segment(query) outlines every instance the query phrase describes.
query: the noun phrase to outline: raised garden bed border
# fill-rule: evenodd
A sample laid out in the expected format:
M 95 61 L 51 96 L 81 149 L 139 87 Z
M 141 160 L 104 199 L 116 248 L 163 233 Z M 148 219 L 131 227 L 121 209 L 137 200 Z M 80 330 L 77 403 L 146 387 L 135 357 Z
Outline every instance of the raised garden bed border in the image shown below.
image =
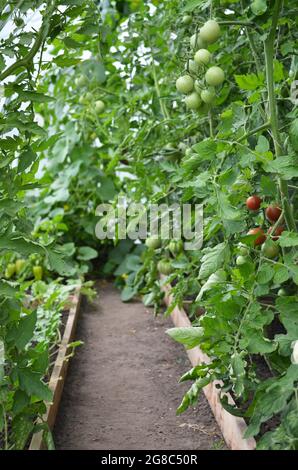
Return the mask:
M 232 450 L 255 450 L 256 446 L 256 442 L 254 438 L 244 439 L 243 436 L 247 427 L 246 423 L 244 419 L 230 414 L 223 407 L 220 401 L 219 395 L 219 391 L 216 387 L 216 383 L 223 384 L 219 381 L 208 384 L 203 390 L 208 401 L 215 418 L 221 430 L 223 436 L 228 447 Z M 191 323 L 184 309 L 176 306 L 171 314 L 171 317 L 175 327 L 191 327 Z M 190 361 L 193 366 L 203 363 L 211 362 L 209 358 L 199 347 L 195 347 L 186 351 Z M 164 300 L 168 307 L 173 301 L 173 297 L 170 292 L 172 287 L 168 284 L 164 284 L 165 277 L 162 275 L 162 289 L 165 294 Z M 226 394 L 229 404 L 236 405 L 231 395 L 228 393 Z
M 43 421 L 47 423 L 51 431 L 54 427 L 54 426 L 58 411 L 66 378 L 69 361 L 68 361 L 67 356 L 69 352 L 69 345 L 74 339 L 81 301 L 80 287 L 78 287 L 72 297 L 71 295 L 71 305 L 61 343 L 60 343 L 53 369 L 50 378 L 49 387 L 53 394 L 53 401 L 47 404 L 47 410 L 43 417 Z M 43 430 L 33 435 L 30 443 L 29 450 L 40 450 L 44 449 L 43 434 Z

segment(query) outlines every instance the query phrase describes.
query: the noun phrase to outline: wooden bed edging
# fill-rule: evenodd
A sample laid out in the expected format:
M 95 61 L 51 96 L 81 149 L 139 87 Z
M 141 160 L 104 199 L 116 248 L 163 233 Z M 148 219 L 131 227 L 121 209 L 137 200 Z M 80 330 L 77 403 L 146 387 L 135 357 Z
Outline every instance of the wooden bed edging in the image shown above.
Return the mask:
M 75 332 L 81 299 L 80 287 L 78 287 L 71 299 L 72 304 L 69 312 L 62 340 L 60 344 L 54 366 L 51 375 L 49 383 L 49 387 L 53 394 L 53 401 L 47 404 L 47 410 L 43 418 L 44 421 L 48 423 L 49 428 L 52 430 L 54 426 L 59 406 L 61 399 L 69 362 L 66 358 L 68 353 L 68 346 L 74 339 Z M 43 437 L 43 430 L 33 435 L 30 443 L 29 450 L 40 450 L 44 448 Z
M 223 407 L 220 402 L 218 389 L 216 387 L 216 383 L 222 383 L 218 381 L 208 384 L 203 390 L 228 447 L 232 450 L 255 450 L 256 442 L 254 438 L 244 439 L 243 436 L 247 426 L 243 418 L 237 417 L 227 412 Z M 191 323 L 186 313 L 183 308 L 175 307 L 171 315 L 173 322 L 176 327 L 191 327 Z M 192 365 L 195 366 L 203 362 L 210 362 L 209 358 L 199 347 L 195 347 L 186 351 Z M 171 287 L 170 285 L 165 285 L 161 287 L 165 294 L 165 302 L 168 307 L 172 302 L 173 298 L 170 293 Z M 229 393 L 227 393 L 228 402 L 232 405 L 236 404 Z

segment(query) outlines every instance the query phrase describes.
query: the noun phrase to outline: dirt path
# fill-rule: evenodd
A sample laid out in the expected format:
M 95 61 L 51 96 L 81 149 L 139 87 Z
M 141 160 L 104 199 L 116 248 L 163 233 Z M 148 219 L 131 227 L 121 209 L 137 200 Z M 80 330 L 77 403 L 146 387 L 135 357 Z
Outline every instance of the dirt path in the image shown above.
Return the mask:
M 86 342 L 71 362 L 54 434 L 57 449 L 156 450 L 176 449 L 181 450 L 209 449 L 221 447 L 223 443 L 222 437 L 205 398 L 201 397 L 197 408 L 177 417 L 175 411 L 181 400 L 183 391 L 187 389 L 188 384 L 178 384 L 178 379 L 190 366 L 182 346 L 174 342 L 164 333 L 165 329 L 172 326 L 171 320 L 162 317 L 154 318 L 151 312 L 140 303 L 123 304 L 116 289 L 108 284 L 101 284 L 98 299 L 91 305 L 83 304 L 76 337 Z

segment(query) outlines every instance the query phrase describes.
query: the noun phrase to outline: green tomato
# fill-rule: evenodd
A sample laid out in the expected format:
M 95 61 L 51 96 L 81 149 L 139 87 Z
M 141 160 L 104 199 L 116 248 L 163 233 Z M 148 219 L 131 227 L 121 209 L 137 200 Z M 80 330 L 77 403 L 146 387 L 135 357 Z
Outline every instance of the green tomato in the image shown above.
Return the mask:
M 254 0 L 251 4 L 251 10 L 254 15 L 258 16 L 262 15 L 266 12 L 267 8 L 267 1 L 265 0 Z
M 101 113 L 104 111 L 105 107 L 105 103 L 103 101 L 99 100 L 98 99 L 95 103 L 95 111 L 100 114 Z
M 7 267 L 5 271 L 5 276 L 8 280 L 9 279 L 14 275 L 16 271 L 16 267 L 15 263 L 8 263 Z
M 206 89 L 201 92 L 201 98 L 204 103 L 210 104 L 214 101 L 215 95 L 215 91 L 212 89 Z
M 194 60 L 198 65 L 206 65 L 210 62 L 211 58 L 211 53 L 206 49 L 200 49 L 195 53 Z
M 287 292 L 284 288 L 280 288 L 277 293 L 277 295 L 281 297 L 286 296 L 287 296 Z
M 239 251 L 240 255 L 244 256 L 248 256 L 249 255 L 249 251 L 248 247 L 247 247 L 244 245 L 240 245 L 239 247 Z
M 214 20 L 208 20 L 203 26 L 200 30 L 199 34 L 201 39 L 208 44 L 211 44 L 217 41 L 217 40 L 220 36 L 221 33 L 219 24 Z
M 185 94 L 187 94 L 193 91 L 194 85 L 194 81 L 191 76 L 187 75 L 185 75 L 183 76 L 178 78 L 176 82 L 176 87 L 179 92 Z
M 183 249 L 183 244 L 182 240 L 172 240 L 169 244 L 168 249 L 169 247 L 170 252 L 174 255 L 181 253 Z
M 244 256 L 241 256 L 241 255 L 237 257 L 236 260 L 236 264 L 237 266 L 241 266 L 248 262 L 248 258 Z
M 187 25 L 189 25 L 192 21 L 192 17 L 189 15 L 184 15 L 182 18 L 182 24 Z
M 92 93 L 91 92 L 87 92 L 85 95 L 85 97 L 84 97 L 86 101 L 91 102 L 92 102 L 94 98 Z
M 202 39 L 200 38 L 199 34 L 196 33 L 192 35 L 190 39 L 190 44 L 192 48 L 192 49 L 197 50 L 203 48 L 205 44 L 204 43 Z
M 33 274 L 36 281 L 38 281 L 42 280 L 43 272 L 43 270 L 41 266 L 37 265 L 35 266 L 33 266 Z
M 22 270 L 26 262 L 26 260 L 24 259 L 17 259 L 15 265 L 16 274 L 19 274 Z
M 263 244 L 261 249 L 264 256 L 270 259 L 272 259 L 278 256 L 279 252 L 279 246 L 273 241 L 269 239 Z
M 186 96 L 185 101 L 185 103 L 188 109 L 194 110 L 198 110 L 200 108 L 202 101 L 200 95 L 196 92 L 192 92 L 190 95 Z
M 160 248 L 161 244 L 161 240 L 157 237 L 154 236 L 147 238 L 145 242 L 146 246 L 150 249 L 154 249 Z
M 76 77 L 75 81 L 75 85 L 78 87 L 80 87 L 84 86 L 87 82 L 86 76 L 82 75 L 78 75 L 80 76 Z
M 221 85 L 224 81 L 225 80 L 225 76 L 224 72 L 220 67 L 216 66 L 211 66 L 207 71 L 205 75 L 205 79 L 208 85 L 213 86 L 217 86 Z
M 173 268 L 170 261 L 166 260 L 160 260 L 157 265 L 157 267 L 158 271 L 162 274 L 167 275 L 171 274 L 173 272 Z

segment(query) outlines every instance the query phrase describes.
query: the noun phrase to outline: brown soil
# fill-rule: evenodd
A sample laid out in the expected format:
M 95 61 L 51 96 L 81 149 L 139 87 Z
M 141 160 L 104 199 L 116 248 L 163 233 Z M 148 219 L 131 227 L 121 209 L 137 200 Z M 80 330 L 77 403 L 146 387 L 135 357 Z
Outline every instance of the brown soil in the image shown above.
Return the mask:
M 83 340 L 85 344 L 77 353 L 70 366 L 58 417 L 54 431 L 54 437 L 57 449 L 138 450 L 186 450 L 224 448 L 223 439 L 205 397 L 201 396 L 197 407 L 177 417 L 175 411 L 189 384 L 178 384 L 178 379 L 190 366 L 184 348 L 169 338 L 165 333 L 165 329 L 172 326 L 171 320 L 161 316 L 154 318 L 153 313 L 138 302 L 125 304 L 121 302 L 119 293 L 111 284 L 101 283 L 99 287 L 99 296 L 92 305 L 83 303 L 77 331 L 77 338 Z

